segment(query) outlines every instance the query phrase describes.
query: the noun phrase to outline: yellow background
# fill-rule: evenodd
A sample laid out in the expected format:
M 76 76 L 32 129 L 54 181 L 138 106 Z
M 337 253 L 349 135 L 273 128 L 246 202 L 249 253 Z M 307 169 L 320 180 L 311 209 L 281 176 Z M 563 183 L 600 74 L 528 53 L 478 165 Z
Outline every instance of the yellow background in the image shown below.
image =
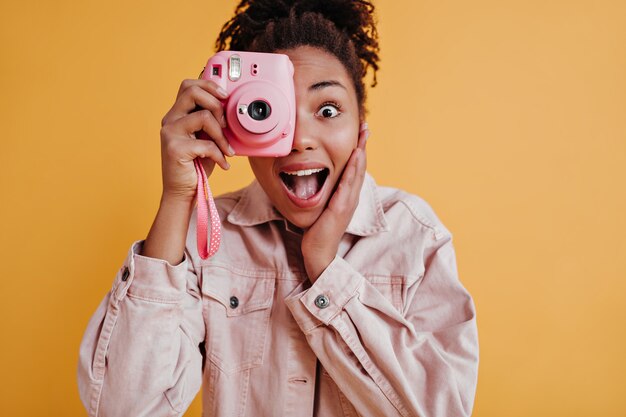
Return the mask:
M 377 1 L 382 55 L 379 86 L 370 92 L 369 170 L 380 184 L 402 187 L 427 199 L 454 235 L 461 278 L 477 304 L 481 357 L 475 417 L 626 416 L 626 112 L 626 4 L 622 1 L 519 1 Z M 209 55 L 221 24 L 230 17 L 234 1 L 2 1 L 0 11 L 1 54 L 0 71 L 1 202 L 0 413 L 6 416 L 85 416 L 78 398 L 75 375 L 79 342 L 88 320 L 109 287 L 132 241 L 145 237 L 158 207 L 161 186 L 159 136 L 160 119 L 171 106 L 181 79 L 196 77 Z M 244 158 L 234 158 L 231 172 L 215 174 L 210 183 L 217 194 L 247 184 L 252 177 Z M 186 415 L 200 416 L 199 396 Z

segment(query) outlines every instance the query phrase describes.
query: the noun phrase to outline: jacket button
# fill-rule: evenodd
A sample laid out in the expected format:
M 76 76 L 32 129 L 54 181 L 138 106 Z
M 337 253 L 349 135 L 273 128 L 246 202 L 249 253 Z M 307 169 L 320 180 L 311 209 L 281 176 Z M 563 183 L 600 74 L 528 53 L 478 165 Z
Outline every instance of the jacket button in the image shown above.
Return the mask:
M 323 309 L 328 307 L 330 302 L 327 296 L 323 294 L 321 294 L 317 296 L 315 300 L 315 304 L 318 308 Z
M 124 270 L 121 279 L 123 281 L 127 281 L 128 278 L 130 274 L 129 271 L 128 267 L 124 267 Z
M 234 309 L 238 307 L 239 303 L 239 301 L 237 297 L 235 296 L 231 296 L 230 299 L 230 307 Z

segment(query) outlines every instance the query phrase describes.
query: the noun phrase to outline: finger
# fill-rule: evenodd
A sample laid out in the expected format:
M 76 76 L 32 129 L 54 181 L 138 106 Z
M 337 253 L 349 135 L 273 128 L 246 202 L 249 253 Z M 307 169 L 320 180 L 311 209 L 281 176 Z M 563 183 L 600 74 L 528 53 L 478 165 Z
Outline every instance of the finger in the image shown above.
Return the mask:
M 230 164 L 225 159 L 224 155 L 214 142 L 210 141 L 205 141 L 197 140 L 199 141 L 188 142 L 189 149 L 188 150 L 189 154 L 192 159 L 199 158 L 207 173 L 210 173 L 212 162 L 217 163 L 222 169 L 227 170 L 230 168 Z
M 362 123 L 357 144 L 358 149 L 359 148 L 365 150 L 366 143 L 368 138 L 369 138 L 370 132 L 367 123 Z
M 365 177 L 367 162 L 367 154 L 365 150 L 366 146 L 367 140 L 370 134 L 367 123 L 362 123 L 357 148 L 361 150 L 357 163 L 356 170 L 356 181 L 352 188 L 351 188 L 355 198 L 358 198 Z
M 358 206 L 360 194 L 364 181 L 366 172 L 366 153 L 364 150 L 360 150 L 355 170 L 355 178 L 351 187 L 352 198 Z
M 221 151 L 213 141 L 201 140 L 191 140 L 183 138 L 174 138 L 169 141 L 167 145 L 167 153 L 175 160 L 182 162 L 189 162 L 199 158 L 208 174 L 212 169 L 211 164 L 216 163 L 225 170 L 231 168 Z
M 361 159 L 363 151 L 361 148 L 357 147 L 358 148 L 353 149 L 352 153 L 347 163 L 343 173 L 341 181 L 347 186 L 352 186 L 355 178 L 358 172 L 359 160 Z
M 341 181 L 346 188 L 351 187 L 355 179 L 357 173 L 357 169 L 358 163 L 360 157 L 360 153 L 362 153 L 362 149 L 356 148 L 358 149 L 354 149 L 350 158 L 343 173 Z
M 359 136 L 357 147 L 359 149 L 362 151 L 362 155 L 360 156 L 359 161 L 357 165 L 357 174 L 362 177 L 364 177 L 366 168 L 367 155 L 366 150 L 366 144 L 370 134 L 367 123 L 363 123 L 361 126 L 361 130 Z
M 199 86 L 196 85 L 189 88 L 178 98 L 165 119 L 165 123 L 172 122 L 192 112 L 204 109 L 211 111 L 214 116 L 220 123 L 222 127 L 226 127 L 222 103 L 213 95 Z
M 350 211 L 351 216 L 358 204 L 362 187 L 364 182 L 366 167 L 366 162 L 365 151 L 359 148 L 353 150 L 353 154 L 347 166 L 344 174 L 346 178 L 342 178 L 342 184 L 338 188 L 336 204 L 335 209 L 342 210 L 346 209 Z
M 193 112 L 203 109 L 209 110 L 220 124 L 222 128 L 226 128 L 226 121 L 222 104 L 216 96 L 199 85 L 192 85 L 185 90 L 177 99 L 175 103 L 162 120 L 162 125 L 174 122 L 179 119 Z
M 206 173 L 207 177 L 210 177 L 216 164 L 215 161 L 214 161 L 209 158 L 198 158 Z M 223 166 L 218 164 L 223 170 Z
M 233 151 L 224 135 L 222 128 L 208 110 L 202 110 L 190 114 L 180 119 L 168 126 L 169 128 L 174 130 L 183 134 L 192 139 L 198 139 L 195 134 L 195 132 L 202 131 L 206 133 L 212 141 L 216 143 L 220 150 L 225 154 L 230 156 L 235 155 Z M 204 140 L 200 138 L 199 140 Z
M 358 149 L 355 149 L 352 154 L 346 166 L 334 193 L 329 203 L 329 208 L 339 214 L 344 212 L 353 204 L 350 204 L 352 196 L 351 190 L 356 174 L 357 164 L 359 155 L 362 151 Z
M 214 95 L 224 99 L 228 96 L 227 92 L 223 89 L 216 83 L 213 81 L 201 79 L 186 79 L 182 81 L 178 91 L 176 99 L 185 91 L 189 88 L 193 86 L 199 86 L 208 92 Z

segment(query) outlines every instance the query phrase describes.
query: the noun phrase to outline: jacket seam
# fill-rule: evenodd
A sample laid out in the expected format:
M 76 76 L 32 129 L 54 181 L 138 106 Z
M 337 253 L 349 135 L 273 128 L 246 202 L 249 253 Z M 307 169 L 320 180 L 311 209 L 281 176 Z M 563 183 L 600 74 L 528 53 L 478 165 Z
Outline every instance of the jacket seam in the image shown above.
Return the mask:
M 349 332 L 346 332 L 343 322 L 339 321 L 339 326 L 335 326 L 339 331 L 346 344 L 350 348 L 364 368 L 371 376 L 373 380 L 381 391 L 389 401 L 398 411 L 403 417 L 410 417 L 410 412 L 403 406 L 401 401 L 393 389 L 378 370 L 364 353 L 363 349 L 358 349 L 353 338 Z
M 173 299 L 169 298 L 146 297 L 135 294 L 128 291 L 126 295 L 130 298 L 158 304 L 163 304 L 174 305 L 180 303 L 182 300 L 182 298 Z
M 413 205 L 413 204 L 407 201 L 403 200 L 398 200 L 398 202 L 404 205 L 408 210 L 414 219 L 423 226 L 434 231 L 438 228 L 433 224 L 426 218 L 419 213 Z
M 202 268 L 210 267 L 215 268 L 219 268 L 231 273 L 250 278 L 271 279 L 288 278 L 292 275 L 300 277 L 300 279 L 304 279 L 305 275 L 300 270 L 292 269 L 287 270 L 267 268 L 254 268 L 234 266 L 226 263 L 214 262 L 204 263 L 199 266 Z
M 95 417 L 98 415 L 101 395 L 104 383 L 106 372 L 106 353 L 107 353 L 113 331 L 119 315 L 119 307 L 116 301 L 113 298 L 110 302 L 110 308 L 107 313 L 100 337 L 100 343 L 98 343 L 94 360 L 94 367 L 93 371 L 94 375 L 99 378 L 95 380 L 99 383 L 93 386 L 93 389 L 90 400 L 90 407 L 89 414 Z

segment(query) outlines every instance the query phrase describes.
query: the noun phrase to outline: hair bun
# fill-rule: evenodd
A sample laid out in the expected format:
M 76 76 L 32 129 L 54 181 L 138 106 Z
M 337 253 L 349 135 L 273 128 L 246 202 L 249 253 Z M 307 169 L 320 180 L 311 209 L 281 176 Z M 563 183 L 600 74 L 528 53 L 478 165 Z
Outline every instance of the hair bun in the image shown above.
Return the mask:
M 371 28 L 375 30 L 373 19 L 374 6 L 368 1 L 340 0 L 312 1 L 299 1 L 295 0 L 292 7 L 298 16 L 306 12 L 318 13 L 322 15 L 328 20 L 334 23 L 338 29 L 345 32 L 351 37 L 359 35 L 365 28 Z
M 370 66 L 376 71 L 378 67 L 379 56 L 378 37 L 374 17 L 374 6 L 371 1 L 365 0 L 243 0 L 235 7 L 235 15 L 224 25 L 215 45 L 217 51 L 226 49 L 237 50 L 246 50 L 257 36 L 263 33 L 268 25 L 272 22 L 289 18 L 292 13 L 297 17 L 307 13 L 313 13 L 321 15 L 325 19 L 331 22 L 351 39 L 355 46 L 357 56 L 364 61 L 365 67 Z

